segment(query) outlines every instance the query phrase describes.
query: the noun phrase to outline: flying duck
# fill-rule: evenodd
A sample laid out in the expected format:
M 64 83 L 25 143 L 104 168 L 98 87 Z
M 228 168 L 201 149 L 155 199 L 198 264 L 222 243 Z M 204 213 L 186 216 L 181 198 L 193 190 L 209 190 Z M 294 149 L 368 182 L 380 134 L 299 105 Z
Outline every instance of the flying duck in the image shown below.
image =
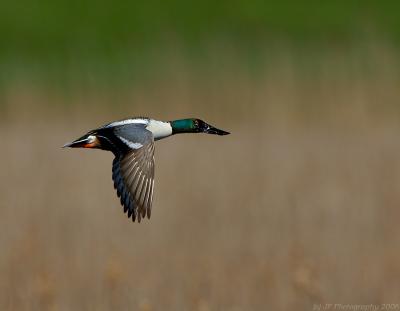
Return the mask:
M 134 221 L 137 219 L 139 223 L 146 215 L 150 219 L 154 184 L 154 141 L 168 137 L 175 134 L 186 133 L 203 133 L 219 135 L 226 135 L 230 133 L 216 128 L 199 119 L 183 119 L 171 121 L 159 121 L 144 117 L 138 117 L 136 118 L 126 119 L 109 123 L 99 128 L 90 131 L 86 134 L 72 142 L 64 145 L 63 147 L 80 148 L 93 148 L 111 151 L 115 156 L 112 167 L 112 176 L 115 189 L 126 214 Z

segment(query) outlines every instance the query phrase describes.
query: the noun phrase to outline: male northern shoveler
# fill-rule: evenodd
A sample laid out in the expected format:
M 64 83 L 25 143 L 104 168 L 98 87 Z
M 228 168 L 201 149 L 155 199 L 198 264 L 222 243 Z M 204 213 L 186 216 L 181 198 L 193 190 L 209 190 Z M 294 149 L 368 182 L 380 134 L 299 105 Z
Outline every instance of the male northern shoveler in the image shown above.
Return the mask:
M 79 148 L 94 148 L 111 151 L 115 155 L 112 168 L 112 176 L 115 188 L 124 210 L 134 222 L 136 218 L 139 221 L 146 216 L 150 219 L 152 202 L 154 182 L 154 141 L 162 139 L 175 134 L 184 133 L 203 133 L 219 135 L 226 135 L 230 133 L 216 128 L 199 119 L 184 119 L 165 122 L 143 117 L 139 117 L 112 122 L 97 129 L 92 130 L 78 139 L 70 143 L 64 145 L 63 147 Z

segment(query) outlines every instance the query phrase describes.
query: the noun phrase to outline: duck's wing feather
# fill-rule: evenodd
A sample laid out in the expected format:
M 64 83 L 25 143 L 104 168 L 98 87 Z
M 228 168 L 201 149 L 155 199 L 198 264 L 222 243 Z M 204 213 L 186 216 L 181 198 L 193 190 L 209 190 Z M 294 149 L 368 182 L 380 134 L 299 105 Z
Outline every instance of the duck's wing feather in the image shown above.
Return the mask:
M 150 219 L 153 194 L 154 182 L 154 139 L 152 133 L 146 130 L 142 130 L 135 141 L 131 140 L 131 137 L 121 136 L 124 143 L 132 147 L 126 153 L 116 156 L 113 162 L 112 175 L 114 183 L 114 187 L 125 211 L 134 222 L 137 218 L 140 223 L 141 218 L 146 216 Z

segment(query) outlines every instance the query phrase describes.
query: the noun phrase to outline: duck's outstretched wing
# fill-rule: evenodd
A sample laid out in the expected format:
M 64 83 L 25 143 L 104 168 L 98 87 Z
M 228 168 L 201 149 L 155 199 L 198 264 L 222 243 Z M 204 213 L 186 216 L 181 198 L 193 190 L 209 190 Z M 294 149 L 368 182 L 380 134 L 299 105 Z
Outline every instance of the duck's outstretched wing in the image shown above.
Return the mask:
M 138 222 L 147 215 L 150 219 L 153 194 L 154 182 L 154 139 L 151 132 L 144 130 L 145 132 L 141 133 L 140 142 L 134 141 L 123 141 L 128 139 L 123 137 L 122 140 L 126 145 L 131 147 L 126 153 L 116 156 L 113 162 L 112 173 L 115 188 L 124 210 L 132 220 L 138 219 Z

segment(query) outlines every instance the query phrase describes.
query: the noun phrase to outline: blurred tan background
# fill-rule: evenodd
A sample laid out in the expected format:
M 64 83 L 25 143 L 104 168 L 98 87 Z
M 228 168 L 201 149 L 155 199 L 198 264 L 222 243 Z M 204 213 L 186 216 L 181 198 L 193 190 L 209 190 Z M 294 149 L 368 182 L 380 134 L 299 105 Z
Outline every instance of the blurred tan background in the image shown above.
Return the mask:
M 279 3 L 235 1 L 186 3 L 178 0 L 162 4 L 154 2 L 124 4 L 88 1 L 79 2 L 0 4 L 0 126 L 2 140 L 0 200 L 0 310 L 312 310 L 316 304 L 400 304 L 400 237 L 398 230 L 400 191 L 400 109 L 399 22 L 397 5 L 371 1 Z M 62 145 L 91 129 L 116 119 L 143 115 L 162 120 L 197 117 L 232 133 L 228 136 L 180 135 L 156 143 L 156 182 L 152 218 L 139 224 L 131 222 L 123 213 L 111 181 L 112 154 L 100 151 L 60 149 Z

